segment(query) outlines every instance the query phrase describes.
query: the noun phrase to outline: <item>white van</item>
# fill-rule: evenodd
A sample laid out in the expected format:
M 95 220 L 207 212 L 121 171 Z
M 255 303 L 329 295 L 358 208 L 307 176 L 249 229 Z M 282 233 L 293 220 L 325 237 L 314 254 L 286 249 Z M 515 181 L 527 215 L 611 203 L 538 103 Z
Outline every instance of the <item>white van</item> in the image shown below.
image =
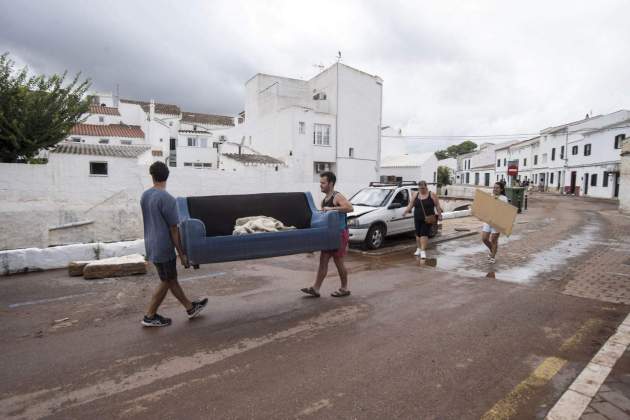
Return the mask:
M 386 237 L 392 235 L 406 233 L 415 231 L 413 212 L 403 217 L 405 209 L 413 192 L 418 192 L 417 182 L 402 182 L 394 184 L 372 182 L 370 186 L 357 192 L 350 200 L 354 208 L 353 212 L 348 214 L 349 240 L 353 243 L 363 243 L 367 249 L 376 249 L 382 246 Z M 438 229 L 438 224 L 433 224 L 430 237 L 436 236 Z M 435 184 L 428 187 L 435 192 Z

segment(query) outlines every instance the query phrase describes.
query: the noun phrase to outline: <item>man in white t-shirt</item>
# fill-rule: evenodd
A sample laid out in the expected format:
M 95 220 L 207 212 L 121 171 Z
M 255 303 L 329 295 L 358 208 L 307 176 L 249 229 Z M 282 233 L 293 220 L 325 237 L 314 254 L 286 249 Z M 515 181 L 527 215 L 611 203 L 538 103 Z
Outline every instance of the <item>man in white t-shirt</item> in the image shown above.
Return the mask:
M 500 234 L 495 228 L 484 222 L 482 229 L 482 239 L 483 243 L 487 246 L 489 250 L 488 259 L 490 263 L 494 263 L 496 260 L 496 254 L 498 250 L 498 242 Z M 494 183 L 493 194 L 497 200 L 498 199 L 507 203 L 508 200 L 505 194 L 505 185 L 501 182 Z

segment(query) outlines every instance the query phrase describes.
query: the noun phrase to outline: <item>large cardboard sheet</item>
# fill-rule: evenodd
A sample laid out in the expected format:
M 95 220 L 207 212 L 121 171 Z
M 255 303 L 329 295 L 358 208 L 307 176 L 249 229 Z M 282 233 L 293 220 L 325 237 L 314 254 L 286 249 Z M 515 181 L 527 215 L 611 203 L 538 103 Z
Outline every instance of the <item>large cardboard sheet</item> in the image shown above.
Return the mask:
M 517 208 L 496 198 L 492 195 L 477 189 L 475 195 L 472 207 L 472 214 L 481 220 L 507 236 L 511 235 L 514 223 L 517 213 Z

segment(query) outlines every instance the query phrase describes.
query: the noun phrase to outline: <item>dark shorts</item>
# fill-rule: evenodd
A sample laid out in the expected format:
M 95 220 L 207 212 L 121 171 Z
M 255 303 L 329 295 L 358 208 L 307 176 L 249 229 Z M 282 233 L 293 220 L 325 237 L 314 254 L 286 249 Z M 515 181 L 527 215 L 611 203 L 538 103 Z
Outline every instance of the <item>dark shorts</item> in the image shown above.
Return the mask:
M 169 261 L 161 263 L 154 263 L 158 274 L 161 281 L 166 281 L 173 280 L 177 279 L 176 260 L 174 259 Z
M 347 253 L 348 246 L 349 242 L 349 229 L 343 229 L 341 235 L 341 241 L 340 248 L 336 250 L 321 251 L 323 254 L 327 254 L 333 257 L 344 257 Z
M 416 218 L 414 219 L 416 236 L 420 237 L 424 236 L 428 237 L 430 235 L 431 229 L 431 224 L 424 223 L 424 219 Z

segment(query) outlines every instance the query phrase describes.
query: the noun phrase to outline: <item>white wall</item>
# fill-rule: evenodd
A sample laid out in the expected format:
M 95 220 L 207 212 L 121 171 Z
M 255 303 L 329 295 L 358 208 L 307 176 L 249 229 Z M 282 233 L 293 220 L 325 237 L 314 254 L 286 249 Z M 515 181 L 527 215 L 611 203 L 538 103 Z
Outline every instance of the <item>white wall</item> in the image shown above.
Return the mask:
M 139 199 L 143 191 L 152 184 L 147 165 L 139 166 L 134 159 L 91 157 L 80 155 L 60 155 L 59 159 L 52 158 L 48 165 L 0 164 L 0 195 L 4 198 L 0 203 L 0 249 L 10 249 L 30 247 L 44 247 L 55 244 L 88 242 L 130 240 L 141 238 L 143 234 L 139 204 Z M 252 167 L 242 166 L 237 172 L 200 170 L 191 168 L 172 168 L 167 189 L 175 196 L 189 196 L 267 192 L 310 191 L 318 203 L 321 197 L 318 182 L 299 182 L 291 170 L 275 171 L 274 167 Z M 89 160 L 109 161 L 109 177 L 89 177 Z M 367 185 L 368 181 L 354 184 L 340 178 L 336 189 L 348 197 Z M 49 228 L 82 221 L 93 221 L 90 224 L 50 234 Z
M 620 210 L 626 213 L 630 214 L 630 139 L 624 141 L 622 151 L 620 170 L 620 187 L 619 196 Z

